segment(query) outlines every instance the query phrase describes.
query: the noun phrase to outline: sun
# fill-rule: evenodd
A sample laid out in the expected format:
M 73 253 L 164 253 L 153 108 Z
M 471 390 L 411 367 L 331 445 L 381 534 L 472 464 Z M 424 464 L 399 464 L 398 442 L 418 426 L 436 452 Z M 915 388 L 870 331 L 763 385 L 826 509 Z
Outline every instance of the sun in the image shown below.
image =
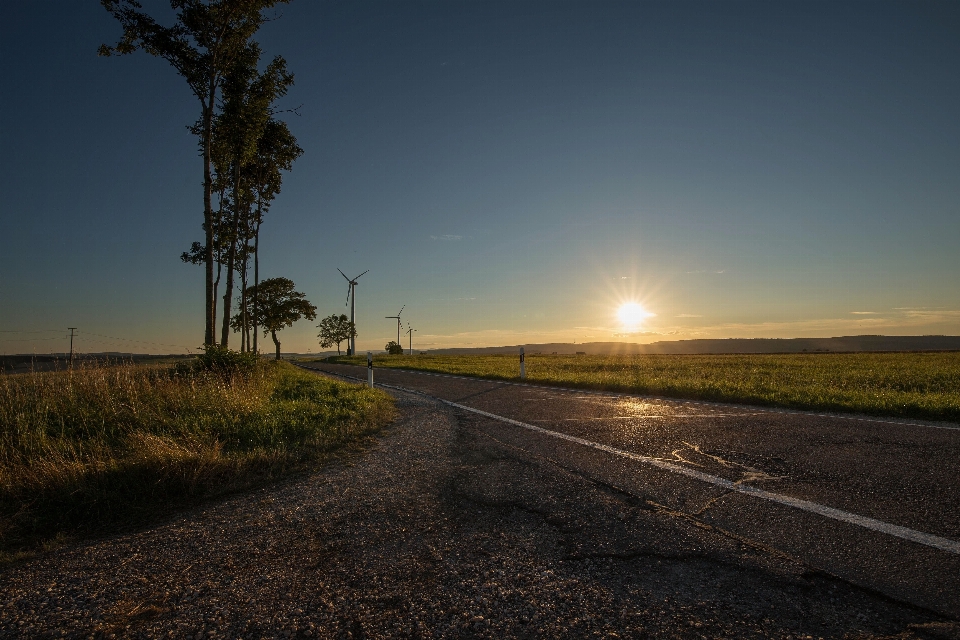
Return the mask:
M 629 302 L 621 305 L 617 312 L 617 316 L 621 324 L 627 328 L 634 328 L 638 326 L 648 317 L 652 315 L 643 308 L 640 304 L 633 302 Z

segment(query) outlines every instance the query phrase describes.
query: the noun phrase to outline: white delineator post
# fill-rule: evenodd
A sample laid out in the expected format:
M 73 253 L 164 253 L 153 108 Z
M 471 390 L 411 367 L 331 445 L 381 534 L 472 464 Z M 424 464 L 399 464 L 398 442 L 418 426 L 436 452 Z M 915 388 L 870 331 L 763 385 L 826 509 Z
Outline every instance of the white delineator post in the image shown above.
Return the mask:
M 520 378 L 525 380 L 525 375 L 524 348 L 520 346 Z
M 372 352 L 368 351 L 367 355 L 368 383 L 369 387 L 372 388 L 374 387 L 373 374 L 373 365 Z

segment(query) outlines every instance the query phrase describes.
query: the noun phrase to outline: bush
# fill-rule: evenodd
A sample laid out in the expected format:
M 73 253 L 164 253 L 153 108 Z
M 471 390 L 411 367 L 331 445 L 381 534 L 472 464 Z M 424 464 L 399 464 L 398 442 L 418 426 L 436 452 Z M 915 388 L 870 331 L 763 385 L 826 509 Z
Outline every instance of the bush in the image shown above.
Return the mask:
M 177 363 L 174 369 L 174 374 L 183 377 L 204 373 L 212 373 L 229 381 L 237 377 L 246 377 L 252 374 L 262 362 L 259 356 L 253 353 L 243 353 L 218 345 L 206 345 L 204 349 L 204 353 L 189 361 Z

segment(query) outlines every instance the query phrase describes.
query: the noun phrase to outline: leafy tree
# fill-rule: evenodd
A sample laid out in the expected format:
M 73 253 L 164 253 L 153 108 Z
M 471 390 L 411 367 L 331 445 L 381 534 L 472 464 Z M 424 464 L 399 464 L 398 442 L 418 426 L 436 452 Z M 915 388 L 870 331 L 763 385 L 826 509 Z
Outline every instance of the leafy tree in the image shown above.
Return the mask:
M 264 214 L 268 211 L 273 200 L 280 191 L 282 180 L 282 172 L 291 170 L 292 164 L 303 152 L 296 139 L 289 130 L 286 123 L 275 119 L 269 119 L 258 143 L 256 154 L 247 173 L 256 199 L 256 206 L 250 224 L 252 229 L 254 284 L 259 284 L 259 234 Z M 256 312 L 253 316 L 253 350 L 257 351 L 257 337 Z M 258 302 L 255 295 L 252 309 L 257 310 Z
M 240 272 L 245 286 L 247 271 L 247 259 L 252 250 L 248 241 L 252 239 L 251 214 L 256 195 L 247 174 L 249 166 L 257 156 L 257 149 L 272 115 L 272 105 L 277 98 L 282 97 L 293 82 L 293 75 L 287 72 L 285 60 L 277 55 L 262 74 L 257 71 L 260 54 L 259 46 L 254 43 L 248 47 L 225 78 L 223 90 L 223 108 L 216 118 L 214 143 L 218 149 L 217 156 L 225 159 L 228 167 L 218 168 L 218 173 L 230 173 L 230 208 L 232 217 L 228 230 L 227 263 L 226 267 L 227 279 L 223 298 L 224 316 L 221 344 L 229 344 L 230 306 L 233 295 L 234 272 Z M 247 319 L 241 305 L 241 313 L 244 317 L 244 336 L 246 335 Z M 245 297 L 245 287 L 241 287 L 241 297 Z
M 395 341 L 390 341 L 385 345 L 385 349 L 389 355 L 403 355 L 404 351 L 403 347 Z
M 215 258 L 212 161 L 212 153 L 217 95 L 228 72 L 235 67 L 240 56 L 249 52 L 250 40 L 265 20 L 262 11 L 290 0 L 170 0 L 170 5 L 177 15 L 173 27 L 162 26 L 143 10 L 138 0 L 101 0 L 102 6 L 121 23 L 123 34 L 116 45 L 100 45 L 99 54 L 105 56 L 130 54 L 140 49 L 167 60 L 185 80 L 201 106 L 201 114 L 195 130 L 198 134 L 203 160 L 203 185 L 205 241 L 202 246 L 205 252 L 205 345 L 215 344 L 215 326 L 216 304 L 213 275 Z
M 248 289 L 258 289 L 255 297 L 252 291 L 246 291 L 247 314 L 253 318 L 254 312 L 249 302 L 255 298 L 260 301 L 256 313 L 256 320 L 264 335 L 270 334 L 276 347 L 276 359 L 280 360 L 280 342 L 275 333 L 301 319 L 314 320 L 316 316 L 316 307 L 307 301 L 303 293 L 295 291 L 293 281 L 280 277 L 266 280 Z M 230 324 L 236 332 L 243 329 L 243 320 L 242 313 L 237 313 Z
M 333 314 L 321 320 L 320 324 L 317 325 L 320 330 L 318 336 L 321 348 L 328 348 L 336 344 L 339 356 L 340 352 L 340 344 L 344 341 L 356 336 L 356 329 L 354 323 L 350 322 L 347 316 L 344 314 L 339 315 Z

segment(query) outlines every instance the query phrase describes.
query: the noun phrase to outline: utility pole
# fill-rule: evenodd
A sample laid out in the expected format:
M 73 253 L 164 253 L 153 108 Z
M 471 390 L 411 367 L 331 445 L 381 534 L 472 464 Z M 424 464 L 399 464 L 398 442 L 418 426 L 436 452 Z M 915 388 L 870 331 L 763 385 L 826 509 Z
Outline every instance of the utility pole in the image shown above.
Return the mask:
M 76 328 L 72 327 L 67 329 L 71 330 L 70 339 L 70 351 L 69 362 L 70 368 L 72 368 L 74 359 L 74 351 L 73 344 Z

